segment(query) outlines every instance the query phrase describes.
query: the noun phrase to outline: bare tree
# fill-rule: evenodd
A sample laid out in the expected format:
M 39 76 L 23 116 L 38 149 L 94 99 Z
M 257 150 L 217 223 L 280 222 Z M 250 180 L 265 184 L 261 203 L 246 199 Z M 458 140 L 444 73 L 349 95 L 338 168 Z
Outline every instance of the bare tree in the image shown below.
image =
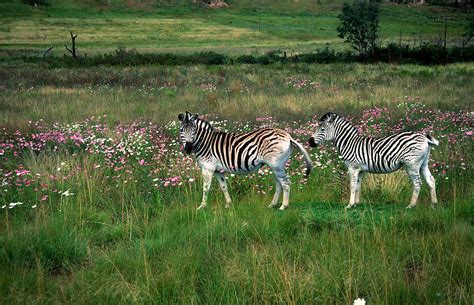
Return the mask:
M 76 46 L 75 39 L 76 41 L 77 35 L 78 34 L 74 35 L 71 30 L 71 32 L 70 32 L 72 43 L 72 50 L 68 48 L 68 47 L 65 43 L 65 46 L 66 50 L 70 52 L 75 59 L 77 59 Z

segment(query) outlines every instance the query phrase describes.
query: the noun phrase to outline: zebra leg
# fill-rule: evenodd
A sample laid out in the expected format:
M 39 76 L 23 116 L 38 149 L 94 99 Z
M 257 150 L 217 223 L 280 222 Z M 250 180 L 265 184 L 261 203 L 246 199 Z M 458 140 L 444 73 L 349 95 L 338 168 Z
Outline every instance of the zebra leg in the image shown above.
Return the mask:
M 278 205 L 278 201 L 281 194 L 282 188 L 282 187 L 278 179 L 275 174 L 276 179 L 275 180 L 275 193 L 272 201 L 268 206 L 268 208 L 273 208 L 277 206 Z
M 350 195 L 350 199 L 349 203 L 346 207 L 346 209 L 352 208 L 356 203 L 356 197 L 357 189 L 359 182 L 359 176 L 360 170 L 352 167 L 349 167 L 350 185 L 350 190 L 351 194 Z
M 362 173 L 359 173 L 357 181 L 357 183 L 355 195 L 355 205 L 359 204 L 360 202 L 361 183 L 362 181 Z
M 201 209 L 205 208 L 207 204 L 208 193 L 210 188 L 214 172 L 204 168 L 202 169 L 203 183 L 203 193 L 201 205 L 197 208 L 198 210 Z
M 283 168 L 278 167 L 274 167 L 273 170 L 276 178 L 280 185 L 282 190 L 283 190 L 283 202 L 279 209 L 283 211 L 284 210 L 288 207 L 289 203 L 290 186 L 290 182 L 289 178 L 285 172 Z M 274 199 L 274 201 L 276 196 L 278 201 L 279 194 L 277 197 L 278 188 L 279 187 L 276 188 Z
M 409 175 L 413 185 L 413 190 L 412 197 L 410 203 L 407 207 L 407 209 L 409 209 L 415 207 L 416 205 L 422 182 L 421 178 L 420 177 L 420 168 L 417 166 L 411 165 L 407 165 L 407 169 L 408 175 Z
M 432 175 L 429 170 L 428 164 L 428 160 L 429 156 L 427 158 L 423 164 L 422 163 L 421 172 L 422 176 L 428 185 L 430 189 L 431 197 L 431 205 L 433 209 L 438 202 L 437 199 L 435 181 L 434 177 Z
M 226 202 L 225 208 L 229 208 L 231 204 L 232 203 L 231 198 L 228 192 L 226 180 L 224 174 L 220 173 L 215 173 L 215 177 L 216 176 L 219 183 L 221 189 L 224 194 Z

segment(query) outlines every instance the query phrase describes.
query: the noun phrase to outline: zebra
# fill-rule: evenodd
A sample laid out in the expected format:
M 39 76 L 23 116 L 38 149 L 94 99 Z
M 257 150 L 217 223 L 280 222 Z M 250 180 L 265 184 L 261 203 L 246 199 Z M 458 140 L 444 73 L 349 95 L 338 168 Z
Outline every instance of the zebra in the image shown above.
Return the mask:
M 295 145 L 303 154 L 306 165 L 306 178 L 310 173 L 313 167 L 309 155 L 302 145 L 293 139 L 286 131 L 273 128 L 263 128 L 244 133 L 228 133 L 215 130 L 209 122 L 199 118 L 197 114 L 186 113 L 177 115 L 180 122 L 180 140 L 184 147 L 184 152 L 189 155 L 193 152 L 202 171 L 203 181 L 203 191 L 202 200 L 198 210 L 206 207 L 208 194 L 213 176 L 216 176 L 226 201 L 225 207 L 229 208 L 232 202 L 226 185 L 225 173 L 244 174 L 257 170 L 265 164 L 271 168 L 276 178 L 276 187 L 273 199 L 268 207 L 272 208 L 277 206 L 280 195 L 283 189 L 283 202 L 279 210 L 285 210 L 288 206 L 289 201 L 290 183 L 289 177 L 285 172 L 285 165 L 291 154 L 291 144 Z
M 332 141 L 336 147 L 348 169 L 350 180 L 350 187 L 351 191 L 349 204 L 345 208 L 350 208 L 359 203 L 361 184 L 361 173 L 367 172 L 372 173 L 391 173 L 404 166 L 413 184 L 413 191 L 410 203 L 406 208 L 412 208 L 416 206 L 417 201 L 422 182 L 420 178 L 420 173 L 430 188 L 432 207 L 434 208 L 437 203 L 435 180 L 428 167 L 430 148 L 439 145 L 439 141 L 428 134 L 424 135 L 419 133 L 409 132 L 403 132 L 379 138 L 368 137 L 360 135 L 355 127 L 345 119 L 332 112 L 328 112 L 321 117 L 318 128 L 308 141 L 311 147 L 317 147 L 322 141 Z

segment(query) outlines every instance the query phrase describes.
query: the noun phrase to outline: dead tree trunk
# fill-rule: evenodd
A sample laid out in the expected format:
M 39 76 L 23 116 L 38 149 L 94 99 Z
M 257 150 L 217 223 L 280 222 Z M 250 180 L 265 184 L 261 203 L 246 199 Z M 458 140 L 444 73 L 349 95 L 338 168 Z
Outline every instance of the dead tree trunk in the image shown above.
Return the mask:
M 77 35 L 78 34 L 74 35 L 71 30 L 71 32 L 70 32 L 72 43 L 72 50 L 68 48 L 68 47 L 65 43 L 65 47 L 67 51 L 68 51 L 72 54 L 73 58 L 77 59 L 76 46 L 75 39 L 76 41 Z

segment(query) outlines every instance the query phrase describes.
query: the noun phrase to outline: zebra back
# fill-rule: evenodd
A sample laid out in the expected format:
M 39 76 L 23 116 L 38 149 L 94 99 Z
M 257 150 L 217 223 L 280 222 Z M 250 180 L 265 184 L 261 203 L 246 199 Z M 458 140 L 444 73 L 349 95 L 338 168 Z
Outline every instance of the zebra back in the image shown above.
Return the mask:
M 370 172 L 385 173 L 391 172 L 398 169 L 405 163 L 417 159 L 426 150 L 430 140 L 425 135 L 409 131 L 403 132 L 381 137 L 372 137 L 360 135 L 357 130 L 350 122 L 343 118 L 336 115 L 332 121 L 334 136 L 332 140 L 343 159 L 347 163 L 361 166 Z

